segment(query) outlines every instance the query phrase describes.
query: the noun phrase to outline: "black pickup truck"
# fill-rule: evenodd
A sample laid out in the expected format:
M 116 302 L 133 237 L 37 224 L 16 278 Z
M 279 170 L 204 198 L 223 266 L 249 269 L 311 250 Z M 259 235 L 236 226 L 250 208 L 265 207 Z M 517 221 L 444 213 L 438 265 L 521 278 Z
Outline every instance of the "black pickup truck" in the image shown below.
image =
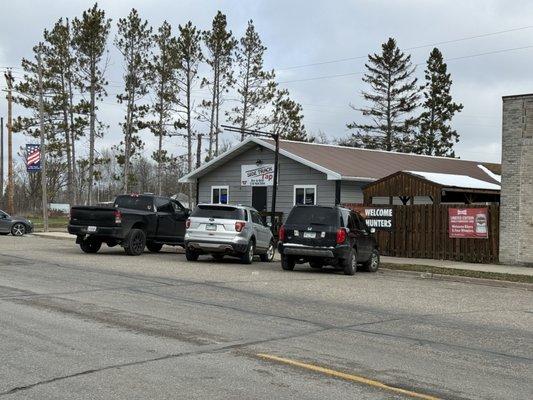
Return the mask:
M 120 244 L 128 255 L 141 255 L 146 247 L 151 252 L 159 252 L 164 244 L 183 246 L 185 231 L 185 223 L 191 211 L 177 201 L 166 197 L 151 195 L 120 195 L 115 200 L 112 206 L 75 206 L 71 208 L 70 221 L 68 227 L 68 232 L 76 236 L 76 242 L 85 253 L 97 253 L 103 242 L 112 247 Z

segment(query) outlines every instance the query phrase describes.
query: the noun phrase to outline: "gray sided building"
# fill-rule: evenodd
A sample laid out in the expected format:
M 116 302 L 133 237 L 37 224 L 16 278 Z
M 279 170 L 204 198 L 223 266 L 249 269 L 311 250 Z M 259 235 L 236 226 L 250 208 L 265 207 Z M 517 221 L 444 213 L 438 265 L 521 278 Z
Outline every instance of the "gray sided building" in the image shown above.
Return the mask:
M 487 168 L 499 168 L 499 165 L 447 158 L 353 148 L 334 145 L 326 145 L 281 140 L 280 144 L 279 173 L 276 211 L 283 212 L 284 219 L 295 204 L 311 204 L 330 205 L 350 203 L 363 203 L 362 188 L 369 183 L 401 170 L 432 172 L 468 176 L 492 183 L 498 183 L 491 174 L 487 173 Z M 248 179 L 255 171 L 270 172 L 274 162 L 274 141 L 251 137 L 195 170 L 180 179 L 181 183 L 190 182 L 197 186 L 197 203 L 221 203 L 251 205 L 260 211 L 271 211 L 272 190 L 271 181 Z

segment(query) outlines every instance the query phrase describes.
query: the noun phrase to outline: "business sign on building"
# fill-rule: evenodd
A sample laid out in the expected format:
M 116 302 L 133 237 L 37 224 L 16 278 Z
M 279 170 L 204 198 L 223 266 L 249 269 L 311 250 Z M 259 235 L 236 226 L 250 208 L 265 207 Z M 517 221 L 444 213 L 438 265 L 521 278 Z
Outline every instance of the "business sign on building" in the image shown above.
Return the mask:
M 388 231 L 392 229 L 393 225 L 393 208 L 389 207 L 360 206 L 356 208 L 359 213 L 365 220 L 368 227 L 373 228 L 377 230 L 384 230 Z
M 274 164 L 263 164 L 259 165 L 241 165 L 241 186 L 273 186 L 274 170 Z
M 448 208 L 449 220 L 449 238 L 488 238 L 488 208 Z

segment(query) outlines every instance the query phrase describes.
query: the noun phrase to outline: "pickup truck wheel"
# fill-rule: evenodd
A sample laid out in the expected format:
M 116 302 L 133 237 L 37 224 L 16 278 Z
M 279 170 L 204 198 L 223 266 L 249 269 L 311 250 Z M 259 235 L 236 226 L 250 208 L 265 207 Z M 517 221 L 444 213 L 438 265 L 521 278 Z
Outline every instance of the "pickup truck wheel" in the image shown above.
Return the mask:
M 158 253 L 162 249 L 163 245 L 164 244 L 156 243 L 147 243 L 146 246 L 149 251 L 153 253 Z
M 260 260 L 263 262 L 272 262 L 274 258 L 275 252 L 275 246 L 273 241 L 271 241 L 268 248 L 266 253 L 260 255 Z
M 80 247 L 83 252 L 91 254 L 92 253 L 97 253 L 101 247 L 102 243 L 98 241 L 87 239 L 88 240 L 84 240 L 80 243 Z
M 125 241 L 125 245 L 124 247 L 126 254 L 136 256 L 141 255 L 144 251 L 146 244 L 146 236 L 143 230 L 139 229 L 132 229 L 129 233 Z
M 245 264 L 250 264 L 253 262 L 253 258 L 255 249 L 255 245 L 253 241 L 250 241 L 245 252 L 241 255 L 241 262 Z
M 374 249 L 372 252 L 370 257 L 368 261 L 363 264 L 363 269 L 368 272 L 377 272 L 380 262 L 380 258 L 379 253 L 377 249 Z
M 285 255 L 282 255 L 281 257 L 281 261 L 282 269 L 287 271 L 291 271 L 294 269 L 295 265 L 295 260 L 293 257 Z
M 185 252 L 186 257 L 187 261 L 197 261 L 199 257 L 199 254 L 195 251 L 191 249 L 187 248 Z
M 354 275 L 357 269 L 357 256 L 356 251 L 352 250 L 349 256 L 345 259 L 341 260 L 341 266 L 345 275 Z

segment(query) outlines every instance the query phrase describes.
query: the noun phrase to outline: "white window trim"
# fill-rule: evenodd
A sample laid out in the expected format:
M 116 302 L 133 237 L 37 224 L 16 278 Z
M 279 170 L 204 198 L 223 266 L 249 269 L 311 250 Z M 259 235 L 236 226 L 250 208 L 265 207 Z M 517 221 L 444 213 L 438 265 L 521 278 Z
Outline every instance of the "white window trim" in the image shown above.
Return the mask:
M 304 189 L 304 200 L 305 198 L 305 189 L 314 189 L 315 196 L 314 197 L 314 204 L 312 205 L 316 205 L 317 203 L 318 192 L 317 191 L 317 185 L 294 185 L 293 188 L 293 205 L 296 205 L 296 190 L 299 189 Z
M 221 185 L 223 186 L 211 186 L 211 204 L 215 204 L 213 202 L 213 190 L 216 189 L 226 189 L 227 191 L 227 204 L 231 203 L 230 202 L 230 193 L 229 186 L 225 185 L 227 186 Z M 225 204 L 220 202 L 216 204 Z M 220 199 L 220 194 L 219 197 Z

